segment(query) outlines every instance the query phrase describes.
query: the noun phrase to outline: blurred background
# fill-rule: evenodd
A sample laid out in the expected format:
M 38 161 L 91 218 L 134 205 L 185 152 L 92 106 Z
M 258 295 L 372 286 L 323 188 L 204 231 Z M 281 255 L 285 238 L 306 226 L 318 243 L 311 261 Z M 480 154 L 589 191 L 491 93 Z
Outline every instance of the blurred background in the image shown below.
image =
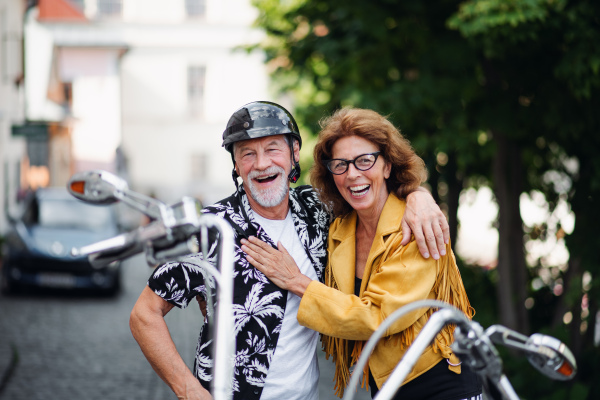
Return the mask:
M 580 364 L 576 381 L 555 383 L 539 375 L 522 357 L 503 352 L 506 373 L 523 399 L 600 399 L 600 239 L 596 232 L 600 215 L 600 51 L 600 3 L 593 0 L 469 0 L 457 1 L 343 0 L 0 0 L 0 209 L 0 243 L 6 237 L 27 196 L 41 187 L 63 186 L 74 172 L 96 168 L 107 169 L 127 179 L 133 189 L 170 203 L 187 194 L 209 204 L 233 192 L 230 156 L 220 147 L 222 130 L 232 112 L 250 100 L 276 100 L 294 113 L 304 138 L 301 165 L 308 172 L 319 120 L 342 106 L 371 108 L 390 117 L 427 163 L 429 174 L 427 186 L 450 220 L 452 242 L 472 304 L 478 310 L 475 319 L 485 327 L 497 322 L 524 333 L 543 332 L 559 338 L 571 348 Z M 18 307 L 19 298 L 0 297 L 0 342 L 13 343 L 0 357 L 16 372 L 17 335 L 16 322 L 6 309 Z M 123 214 L 127 227 L 142 222 L 139 215 Z M 130 310 L 136 297 L 121 294 Z M 150 271 L 143 266 L 139 274 L 143 280 Z

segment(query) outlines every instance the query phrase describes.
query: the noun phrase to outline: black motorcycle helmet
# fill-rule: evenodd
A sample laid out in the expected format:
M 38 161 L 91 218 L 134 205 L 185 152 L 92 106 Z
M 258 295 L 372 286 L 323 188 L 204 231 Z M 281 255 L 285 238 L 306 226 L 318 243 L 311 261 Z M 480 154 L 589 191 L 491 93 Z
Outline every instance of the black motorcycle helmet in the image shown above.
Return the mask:
M 298 141 L 301 148 L 302 142 L 298 127 L 292 115 L 282 106 L 272 102 L 264 101 L 256 101 L 244 105 L 232 114 L 223 133 L 223 141 L 222 145 L 231 155 L 233 161 L 233 143 L 240 141 L 276 135 L 289 135 Z M 290 143 L 290 148 L 292 160 L 292 170 L 287 178 L 294 184 L 300 176 L 300 167 L 298 163 L 293 157 L 293 139 Z M 233 175 L 235 182 L 237 175 L 234 169 Z

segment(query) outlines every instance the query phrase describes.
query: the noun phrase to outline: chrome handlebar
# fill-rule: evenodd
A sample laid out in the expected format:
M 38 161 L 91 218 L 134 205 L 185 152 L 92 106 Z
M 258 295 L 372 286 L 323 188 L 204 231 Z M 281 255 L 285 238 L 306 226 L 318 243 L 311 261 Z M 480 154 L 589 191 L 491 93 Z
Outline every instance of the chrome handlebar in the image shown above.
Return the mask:
M 371 353 L 380 339 L 394 322 L 408 313 L 418 309 L 429 308 L 439 308 L 432 315 L 376 396 L 374 400 L 387 400 L 393 397 L 412 369 L 423 352 L 447 324 L 456 324 L 452 350 L 476 373 L 482 378 L 484 391 L 493 398 L 513 400 L 519 399 L 508 379 L 502 372 L 502 361 L 493 343 L 502 345 L 525 352 L 530 362 L 541 372 L 553 379 L 560 380 L 573 379 L 577 369 L 575 358 L 569 349 L 557 339 L 546 335 L 534 334 L 529 337 L 500 325 L 493 325 L 484 331 L 480 324 L 467 318 L 461 311 L 446 303 L 434 300 L 424 300 L 411 303 L 397 310 L 387 317 L 366 343 L 355 367 L 343 399 L 348 400 L 353 399 L 359 379 Z
M 215 400 L 224 400 L 231 399 L 233 378 L 234 331 L 233 307 L 234 247 L 234 233 L 232 227 L 223 219 L 215 215 L 201 213 L 200 203 L 193 198 L 185 197 L 179 202 L 172 205 L 167 205 L 153 198 L 131 191 L 124 180 L 106 171 L 95 170 L 75 174 L 68 183 L 68 190 L 74 196 L 88 203 L 100 205 L 121 201 L 143 213 L 152 220 L 149 224 L 106 240 L 70 250 L 73 255 L 86 255 L 94 267 L 102 267 L 114 261 L 124 259 L 145 251 L 147 263 L 152 266 L 169 261 L 195 262 L 201 267 L 203 274 L 213 276 L 219 286 L 217 314 L 217 323 L 211 325 L 215 327 L 214 368 L 214 379 L 212 383 L 212 394 Z M 208 228 L 217 229 L 217 268 L 206 261 L 208 253 Z M 209 284 L 206 284 L 207 292 L 208 319 L 213 319 L 212 295 Z M 200 251 L 203 253 L 203 260 L 196 259 L 192 261 L 184 257 Z
M 116 260 L 123 259 L 144 251 L 148 264 L 152 266 L 172 260 L 178 257 L 196 253 L 200 250 L 197 235 L 203 225 L 199 202 L 195 199 L 185 196 L 181 201 L 173 205 L 159 204 L 155 199 L 145 214 L 156 220 L 129 232 L 79 248 L 73 248 L 70 253 L 75 256 L 88 255 L 93 266 L 101 268 Z M 160 209 L 160 213 L 152 212 L 156 209 Z M 138 205 L 137 209 L 143 212 Z

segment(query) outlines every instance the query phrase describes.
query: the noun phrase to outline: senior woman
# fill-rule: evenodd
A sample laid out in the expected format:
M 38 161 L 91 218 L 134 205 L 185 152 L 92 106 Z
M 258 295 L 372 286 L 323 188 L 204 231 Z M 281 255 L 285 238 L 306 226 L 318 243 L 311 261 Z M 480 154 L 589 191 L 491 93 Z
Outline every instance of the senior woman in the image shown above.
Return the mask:
M 446 253 L 437 260 L 422 257 L 413 238 L 406 246 L 402 244 L 401 220 L 405 210 L 405 196 L 418 188 L 427 177 L 423 161 L 415 153 L 410 144 L 386 118 L 371 110 L 344 108 L 324 120 L 314 152 L 315 163 L 311 172 L 311 181 L 325 204 L 329 204 L 336 218 L 330 227 L 328 242 L 328 260 L 323 284 L 302 274 L 281 243 L 277 250 L 254 238 L 242 243 L 250 263 L 267 275 L 275 284 L 302 297 L 297 317 L 300 324 L 322 333 L 323 346 L 328 357 L 332 356 L 335 363 L 336 392 L 341 397 L 349 379 L 349 367 L 356 363 L 365 343 L 386 317 L 399 308 L 414 301 L 426 299 L 442 300 L 457 307 L 470 318 L 474 313 L 465 291 L 450 245 L 446 245 Z M 453 330 L 447 326 L 424 352 L 396 395 L 398 399 L 434 399 L 455 400 L 481 398 L 481 385 L 476 376 L 452 352 Z M 375 348 L 364 371 L 363 383 L 368 382 L 373 397 L 382 386 L 434 311 L 430 309 L 420 309 L 396 321 Z

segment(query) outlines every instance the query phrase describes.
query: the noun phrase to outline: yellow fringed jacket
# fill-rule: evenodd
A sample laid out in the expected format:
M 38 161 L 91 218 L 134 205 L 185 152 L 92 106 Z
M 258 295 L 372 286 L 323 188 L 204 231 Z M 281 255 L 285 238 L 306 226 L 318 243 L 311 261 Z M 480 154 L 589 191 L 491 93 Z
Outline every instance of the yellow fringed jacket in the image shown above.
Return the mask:
M 413 238 L 407 246 L 399 245 L 402 239 L 401 224 L 406 204 L 394 194 L 390 194 L 382 211 L 373 243 L 366 264 L 359 297 L 354 296 L 355 268 L 355 233 L 357 218 L 356 212 L 337 218 L 330 227 L 328 243 L 328 262 L 325 274 L 325 284 L 313 280 L 303 295 L 297 317 L 300 324 L 324 334 L 321 339 L 328 359 L 331 354 L 336 365 L 336 393 L 341 397 L 349 379 L 349 366 L 356 363 L 364 344 L 387 316 L 399 308 L 414 301 L 428 299 L 441 300 L 456 306 L 471 318 L 474 312 L 469 303 L 450 245 L 446 247 L 447 254 L 436 261 L 432 258 L 423 259 Z M 380 389 L 433 312 L 429 310 L 419 310 L 406 315 L 395 322 L 374 349 L 363 378 L 363 387 L 367 381 L 369 367 Z M 453 327 L 449 326 L 439 334 L 434 343 L 427 348 L 407 378 L 405 383 L 424 373 L 444 358 L 454 365 L 461 363 L 449 347 L 453 340 Z M 460 374 L 460 366 L 453 366 L 448 367 L 455 372 Z M 349 341 L 355 341 L 352 349 Z

